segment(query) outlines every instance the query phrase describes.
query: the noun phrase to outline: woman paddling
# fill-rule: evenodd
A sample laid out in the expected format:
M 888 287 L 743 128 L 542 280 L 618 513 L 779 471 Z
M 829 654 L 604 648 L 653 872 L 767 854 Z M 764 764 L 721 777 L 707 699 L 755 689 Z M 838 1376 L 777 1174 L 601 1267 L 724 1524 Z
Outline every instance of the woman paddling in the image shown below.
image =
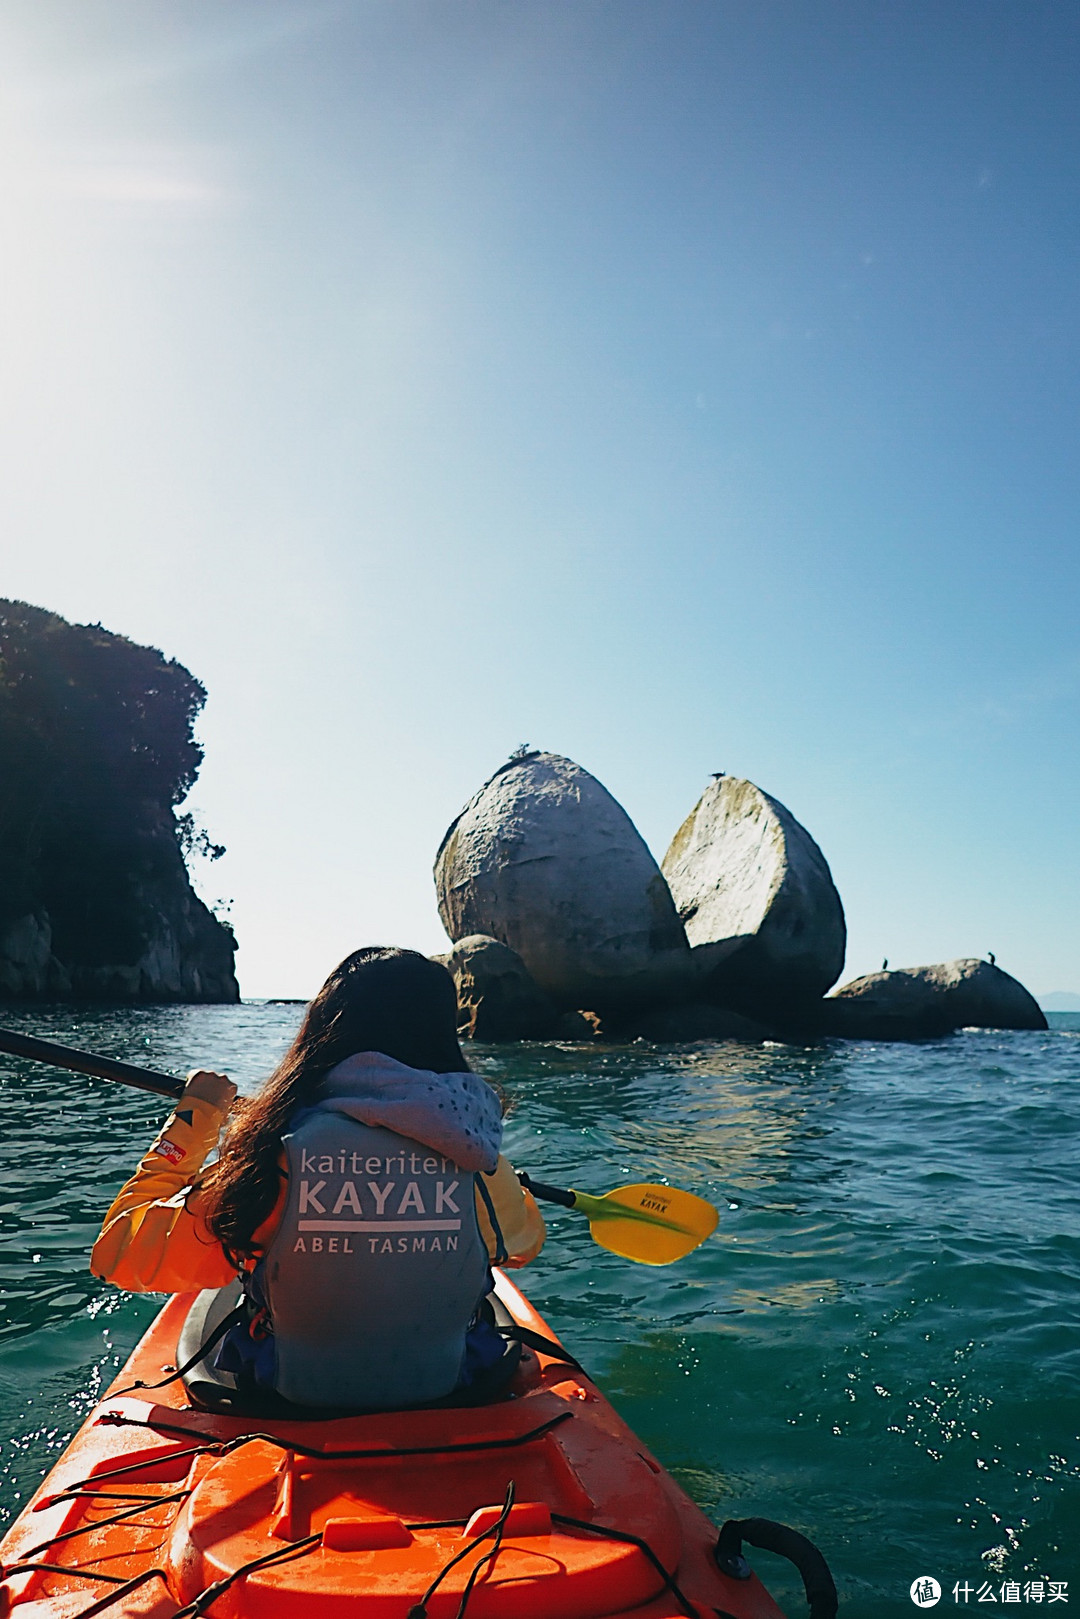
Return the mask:
M 344 959 L 311 1002 L 291 1048 L 255 1098 L 239 1102 L 212 1169 L 200 1176 L 237 1092 L 226 1076 L 203 1071 L 191 1075 L 174 1112 L 106 1216 L 90 1262 L 95 1274 L 131 1291 L 181 1292 L 225 1286 L 241 1273 L 249 1302 L 249 1323 L 231 1333 L 218 1364 L 299 1406 L 386 1408 L 434 1402 L 488 1379 L 504 1348 L 483 1312 L 491 1262 L 520 1267 L 537 1255 L 544 1241 L 544 1220 L 501 1154 L 502 1112 L 496 1092 L 468 1068 L 457 1039 L 454 980 L 442 966 L 410 950 L 362 949 Z

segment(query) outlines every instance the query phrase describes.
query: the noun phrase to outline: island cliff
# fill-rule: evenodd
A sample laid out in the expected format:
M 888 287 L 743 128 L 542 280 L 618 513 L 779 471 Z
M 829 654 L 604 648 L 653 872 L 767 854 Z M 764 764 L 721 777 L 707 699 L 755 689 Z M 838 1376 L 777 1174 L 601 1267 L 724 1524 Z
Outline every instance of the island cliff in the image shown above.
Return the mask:
M 15 1000 L 169 1001 L 236 1002 L 239 992 L 233 966 L 236 938 L 193 893 L 182 849 L 192 832 L 190 819 L 176 815 L 203 761 L 192 727 L 206 699 L 205 689 L 182 665 L 97 625 L 76 625 L 30 604 L 0 599 L 0 999 Z

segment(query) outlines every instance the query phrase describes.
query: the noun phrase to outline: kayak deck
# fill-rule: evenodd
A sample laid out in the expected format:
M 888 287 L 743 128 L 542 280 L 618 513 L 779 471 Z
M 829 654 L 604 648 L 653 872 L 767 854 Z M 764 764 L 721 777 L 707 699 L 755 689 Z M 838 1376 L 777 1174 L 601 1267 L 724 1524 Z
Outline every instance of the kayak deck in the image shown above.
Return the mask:
M 141 1394 L 105 1394 L 1 1545 L 0 1611 L 25 1619 L 68 1619 L 95 1614 L 159 1619 L 208 1612 L 216 1619 L 409 1619 L 528 1619 L 596 1619 L 633 1614 L 640 1619 L 784 1619 L 758 1580 L 722 1575 L 712 1555 L 718 1531 L 668 1476 L 584 1373 L 527 1350 L 504 1399 L 486 1406 L 273 1422 L 192 1407 L 181 1381 Z M 193 1299 L 190 1295 L 167 1303 L 112 1387 L 155 1383 L 174 1369 L 180 1332 Z M 550 1338 L 546 1323 L 501 1273 L 495 1286 L 501 1302 L 519 1324 Z

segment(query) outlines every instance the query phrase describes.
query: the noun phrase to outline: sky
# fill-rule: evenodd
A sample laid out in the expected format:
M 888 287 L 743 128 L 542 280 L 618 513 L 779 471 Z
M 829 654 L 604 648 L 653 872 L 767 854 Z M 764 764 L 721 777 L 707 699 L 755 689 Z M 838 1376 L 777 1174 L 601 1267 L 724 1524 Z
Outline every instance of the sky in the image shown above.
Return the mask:
M 454 0 L 4 0 L 0 24 L 0 592 L 159 647 L 206 683 L 205 764 L 190 803 L 228 854 L 196 875 L 208 901 L 230 901 L 245 996 L 308 996 L 343 953 L 365 942 L 445 949 L 430 869 L 445 826 L 521 742 L 571 756 L 615 793 L 658 858 L 715 770 L 748 777 L 785 804 L 823 847 L 846 908 L 850 941 L 845 975 L 989 952 L 1037 993 L 1080 989 L 1078 514 L 1080 10 L 1066 0 Z

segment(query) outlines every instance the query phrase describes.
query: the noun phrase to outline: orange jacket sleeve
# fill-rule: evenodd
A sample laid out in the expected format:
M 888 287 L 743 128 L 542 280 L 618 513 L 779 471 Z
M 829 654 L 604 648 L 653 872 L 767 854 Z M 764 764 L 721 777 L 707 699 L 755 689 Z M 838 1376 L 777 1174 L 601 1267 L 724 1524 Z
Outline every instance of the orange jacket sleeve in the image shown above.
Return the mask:
M 531 1194 L 523 1189 L 509 1161 L 500 1154 L 495 1172 L 483 1176 L 509 1256 L 504 1262 L 506 1268 L 520 1268 L 535 1258 L 542 1249 L 546 1234 L 544 1220 Z M 494 1233 L 483 1199 L 477 1194 L 477 1208 L 481 1233 L 487 1245 L 489 1257 L 494 1261 L 497 1251 Z
M 197 1177 L 209 1152 L 217 1143 L 225 1113 L 204 1099 L 188 1098 L 168 1120 L 109 1210 L 91 1255 L 90 1267 L 95 1275 L 132 1292 L 183 1292 L 224 1285 L 234 1279 L 236 1272 L 201 1218 Z

